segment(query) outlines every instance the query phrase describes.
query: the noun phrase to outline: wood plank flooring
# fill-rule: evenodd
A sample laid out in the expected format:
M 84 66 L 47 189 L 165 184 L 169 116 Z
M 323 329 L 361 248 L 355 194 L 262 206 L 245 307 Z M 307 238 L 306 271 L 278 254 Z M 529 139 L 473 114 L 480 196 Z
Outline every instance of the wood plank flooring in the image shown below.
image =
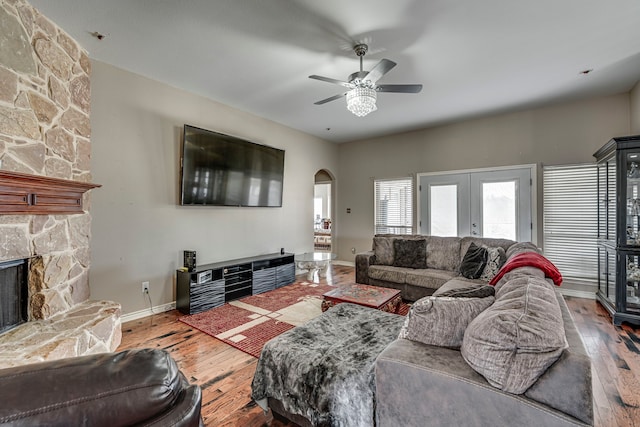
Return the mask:
M 171 353 L 189 380 L 200 385 L 203 391 L 202 414 L 206 426 L 289 427 L 293 424 L 285 424 L 273 419 L 272 414 L 266 414 L 250 399 L 250 387 L 257 359 L 227 345 L 178 321 L 181 314 L 174 310 L 123 324 L 123 335 L 120 350 L 145 347 L 162 348 Z M 640 427 L 640 329 L 624 325 L 620 327 L 613 326 L 607 312 L 594 300 L 567 297 L 567 302 L 592 359 L 595 427 Z M 354 281 L 354 267 L 331 266 L 328 277 L 321 279 L 323 283 L 336 284 Z
M 640 328 L 624 324 L 621 328 L 614 326 L 608 313 L 600 304 L 593 300 L 566 297 L 567 303 L 592 360 L 592 366 L 595 426 L 607 427 L 640 426 Z

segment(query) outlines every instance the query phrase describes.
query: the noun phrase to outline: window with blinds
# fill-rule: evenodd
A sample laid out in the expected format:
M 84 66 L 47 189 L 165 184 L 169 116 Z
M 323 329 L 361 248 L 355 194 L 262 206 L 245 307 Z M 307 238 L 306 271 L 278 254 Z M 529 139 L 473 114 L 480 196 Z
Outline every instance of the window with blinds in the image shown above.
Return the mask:
M 375 204 L 375 234 L 411 234 L 413 231 L 413 178 L 404 178 L 400 179 L 374 180 Z
M 543 171 L 543 196 L 544 208 L 543 212 L 544 250 L 545 256 L 557 266 L 565 279 L 570 279 L 586 282 L 595 282 L 597 278 L 598 259 L 597 246 L 597 168 L 595 164 L 585 164 L 583 165 L 557 166 L 544 166 Z

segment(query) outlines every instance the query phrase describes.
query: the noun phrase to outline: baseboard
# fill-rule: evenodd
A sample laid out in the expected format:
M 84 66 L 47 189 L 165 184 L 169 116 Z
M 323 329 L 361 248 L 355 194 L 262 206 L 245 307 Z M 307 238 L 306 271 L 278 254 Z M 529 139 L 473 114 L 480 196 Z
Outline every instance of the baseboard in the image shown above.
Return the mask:
M 172 310 L 176 308 L 176 302 L 172 300 L 172 302 L 152 307 L 152 309 L 148 308 L 130 313 L 125 314 L 121 316 L 121 322 L 123 323 L 135 320 L 142 318 L 147 317 L 153 314 L 157 314 Z
M 572 289 L 561 289 L 563 288 L 559 289 L 560 293 L 564 296 L 568 296 L 573 297 L 589 299 L 595 299 L 595 292 L 585 291 L 576 290 Z

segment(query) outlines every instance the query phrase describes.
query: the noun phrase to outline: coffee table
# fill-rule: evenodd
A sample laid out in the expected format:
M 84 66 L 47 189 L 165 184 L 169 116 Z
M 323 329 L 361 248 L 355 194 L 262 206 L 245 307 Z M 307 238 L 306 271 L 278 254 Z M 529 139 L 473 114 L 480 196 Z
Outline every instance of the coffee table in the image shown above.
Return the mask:
M 401 292 L 395 289 L 354 283 L 341 285 L 337 288 L 323 294 L 323 301 L 321 307 L 323 312 L 335 305 L 344 302 L 356 304 L 372 308 L 391 313 L 397 313 L 399 307 L 402 300 L 400 296 Z
M 295 255 L 295 261 L 299 269 L 304 269 L 308 270 L 307 278 L 309 281 L 313 281 L 315 272 L 318 272 L 319 277 L 326 277 L 328 267 L 331 261 L 337 257 L 336 253 L 320 252 L 311 252 Z

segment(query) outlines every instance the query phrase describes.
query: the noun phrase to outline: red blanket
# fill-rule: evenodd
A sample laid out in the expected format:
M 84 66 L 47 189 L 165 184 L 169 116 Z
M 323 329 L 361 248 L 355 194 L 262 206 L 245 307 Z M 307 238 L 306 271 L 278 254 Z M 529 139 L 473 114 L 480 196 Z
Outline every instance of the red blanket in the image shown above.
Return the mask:
M 494 285 L 508 272 L 516 268 L 528 266 L 539 268 L 544 272 L 546 277 L 551 278 L 556 286 L 560 286 L 562 282 L 562 276 L 554 264 L 542 255 L 535 252 L 525 252 L 514 256 L 504 264 L 495 277 L 490 281 L 489 285 Z

